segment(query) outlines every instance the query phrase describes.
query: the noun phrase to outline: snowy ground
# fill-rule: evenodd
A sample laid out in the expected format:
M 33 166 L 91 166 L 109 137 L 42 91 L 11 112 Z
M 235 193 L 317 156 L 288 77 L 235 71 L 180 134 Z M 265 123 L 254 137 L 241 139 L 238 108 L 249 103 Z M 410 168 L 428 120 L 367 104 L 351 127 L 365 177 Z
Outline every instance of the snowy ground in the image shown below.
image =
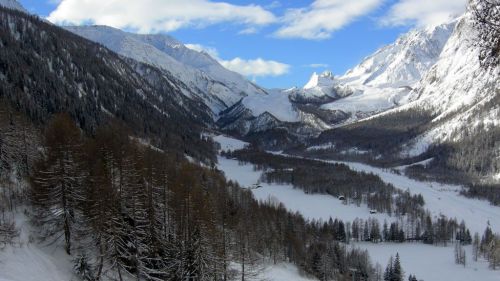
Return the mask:
M 227 151 L 231 151 L 243 149 L 244 147 L 248 145 L 248 143 L 232 138 L 223 135 L 213 136 L 213 140 L 221 145 L 221 150 Z
M 378 175 L 384 181 L 402 190 L 409 190 L 413 194 L 421 194 L 425 201 L 425 207 L 435 216 L 444 215 L 451 218 L 456 218 L 459 222 L 463 219 L 471 232 L 482 234 L 489 223 L 494 232 L 500 232 L 500 207 L 494 206 L 483 200 L 467 198 L 459 194 L 461 186 L 441 184 L 434 182 L 422 182 L 400 175 L 393 173 L 389 170 L 358 163 L 348 162 L 336 162 L 345 164 L 354 170 Z M 365 218 L 370 215 L 367 206 L 344 205 L 337 199 L 329 195 L 311 194 L 305 194 L 301 189 L 295 189 L 289 185 L 279 185 L 262 183 L 262 188 L 252 190 L 256 198 L 260 200 L 265 200 L 272 197 L 283 203 L 290 211 L 298 211 L 308 218 L 322 218 L 337 217 L 350 222 L 355 217 Z M 238 165 L 238 161 L 219 157 L 219 168 L 224 171 L 228 178 L 238 182 L 245 187 L 249 187 L 259 181 L 261 172 L 253 170 L 253 165 Z M 220 142 L 223 147 L 240 142 L 228 137 L 219 137 L 215 140 Z M 389 217 L 384 214 L 375 214 L 382 220 Z M 238 147 L 233 145 L 234 150 Z
M 454 246 L 440 247 L 416 243 L 405 243 L 401 244 L 389 243 L 355 243 L 354 246 L 368 250 L 373 262 L 381 264 L 384 269 L 390 257 L 399 252 L 406 275 L 416 274 L 418 278 L 428 281 L 452 280 L 457 281 L 500 281 L 500 271 L 489 271 L 487 262 L 483 260 L 473 263 L 470 245 L 466 247 L 467 255 L 467 266 L 455 265 L 454 260 Z M 354 170 L 377 174 L 386 182 L 391 183 L 396 187 L 405 190 L 409 189 L 414 194 L 422 194 L 426 203 L 426 207 L 435 215 L 443 214 L 449 217 L 455 217 L 459 220 L 464 220 L 472 232 L 478 232 L 482 234 L 488 222 L 495 232 L 500 232 L 500 207 L 496 207 L 483 200 L 469 199 L 458 194 L 461 187 L 452 185 L 446 185 L 430 182 L 420 182 L 401 175 L 394 174 L 387 170 L 373 167 L 364 164 L 342 162 L 348 165 Z M 326 219 L 330 217 L 338 217 L 347 221 L 351 220 L 356 217 L 365 218 L 371 216 L 366 206 L 344 205 L 337 199 L 329 195 L 307 194 L 288 185 L 279 185 L 260 183 L 262 188 L 252 189 L 254 196 L 260 200 L 266 200 L 271 197 L 281 202 L 291 211 L 297 211 L 309 219 Z M 219 169 L 225 172 L 226 176 L 245 187 L 249 187 L 258 182 L 261 174 L 259 171 L 254 171 L 252 165 L 239 165 L 237 160 L 219 158 Z M 375 216 L 381 219 L 391 219 L 386 214 L 376 214 Z M 289 278 L 290 279 L 271 279 L 274 280 L 297 280 Z
M 301 213 L 305 217 L 309 219 L 317 219 L 328 220 L 330 217 L 337 218 L 347 221 L 352 221 L 357 218 L 361 218 L 366 219 L 370 217 L 376 218 L 383 222 L 386 218 L 389 221 L 393 219 L 386 214 L 371 214 L 369 209 L 365 204 L 358 207 L 353 204 L 346 205 L 336 198 L 330 195 L 314 194 L 306 194 L 303 190 L 294 188 L 290 185 L 280 184 L 270 184 L 259 181 L 262 171 L 254 171 L 253 165 L 249 164 L 239 165 L 237 160 L 232 160 L 220 157 L 218 159 L 220 170 L 224 171 L 227 178 L 237 182 L 244 187 L 249 187 L 259 182 L 262 187 L 255 189 L 251 189 L 253 194 L 257 200 L 265 201 L 271 198 L 284 204 L 289 211 Z
M 464 220 L 471 232 L 482 234 L 489 223 L 494 232 L 500 232 L 500 207 L 491 205 L 486 200 L 473 199 L 462 196 L 459 193 L 461 186 L 441 184 L 434 182 L 422 182 L 411 179 L 403 175 L 398 175 L 387 170 L 370 166 L 364 164 L 348 162 L 340 162 L 350 166 L 353 170 L 376 174 L 381 177 L 383 181 L 393 184 L 397 188 L 404 190 L 409 189 L 412 194 L 422 194 L 425 201 L 425 208 L 430 210 L 436 216 L 440 214 L 453 218 L 457 218 L 459 221 Z
M 0 281 L 68 281 L 79 280 L 73 275 L 71 258 L 65 254 L 62 248 L 53 246 L 48 246 L 31 241 L 32 231 L 25 215 L 21 213 L 16 215 L 16 224 L 20 229 L 20 237 L 16 240 L 15 245 L 9 246 L 0 251 Z
M 263 270 L 261 275 L 256 278 L 255 281 L 260 281 L 264 280 L 271 281 L 308 281 L 317 280 L 308 277 L 302 276 L 295 265 L 287 263 L 282 263 L 277 265 L 269 266 Z
M 353 244 L 357 247 L 368 250 L 373 263 L 379 263 L 384 270 L 390 257 L 399 253 L 404 271 L 407 279 L 409 274 L 416 275 L 420 279 L 427 281 L 442 281 L 446 280 L 461 281 L 500 281 L 500 272 L 489 270 L 487 262 L 481 259 L 474 263 L 472 257 L 472 246 L 463 247 L 466 251 L 466 267 L 454 263 L 454 246 L 440 247 L 430 245 L 406 243 L 401 244 L 393 243 L 385 243 L 375 244 L 367 242 Z
M 273 265 L 271 261 L 268 265 L 261 266 L 257 269 L 250 269 L 251 273 L 247 272 L 245 280 L 252 281 L 312 281 L 316 280 L 311 277 L 305 276 L 299 272 L 298 268 L 294 265 L 290 263 L 282 263 L 274 264 Z M 235 271 L 239 271 L 241 265 L 237 263 L 233 263 L 231 266 Z M 236 274 L 233 279 L 238 281 L 241 277 Z

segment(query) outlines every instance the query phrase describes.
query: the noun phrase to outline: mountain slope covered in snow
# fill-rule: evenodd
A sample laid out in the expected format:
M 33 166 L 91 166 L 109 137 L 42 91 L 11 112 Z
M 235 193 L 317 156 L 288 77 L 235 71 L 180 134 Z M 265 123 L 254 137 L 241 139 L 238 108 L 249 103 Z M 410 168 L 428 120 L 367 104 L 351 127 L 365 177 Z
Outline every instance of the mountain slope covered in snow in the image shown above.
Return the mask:
M 342 76 L 334 77 L 326 73 L 321 75 L 313 74 L 311 81 L 298 93 L 304 97 L 323 97 L 326 102 L 321 105 L 321 109 L 333 111 L 341 111 L 351 115 L 350 122 L 399 106 L 407 102 L 408 96 L 414 86 L 437 61 L 441 52 L 456 24 L 456 19 L 445 24 L 411 31 L 403 35 L 394 43 L 384 47 L 367 57 L 358 65 Z M 332 97 L 334 101 L 329 101 L 324 97 Z
M 500 64 L 484 65 L 483 48 L 481 41 L 482 35 L 491 33 L 491 28 L 486 30 L 477 27 L 478 21 L 472 13 L 467 13 L 456 21 L 456 27 L 445 45 L 436 62 L 406 96 L 405 104 L 348 126 L 324 132 L 320 138 L 312 144 L 319 145 L 333 142 L 339 148 L 356 147 L 370 152 L 357 158 L 364 161 L 397 161 L 419 157 L 423 159 L 433 158 L 431 164 L 426 166 L 426 171 L 435 177 L 464 182 L 485 182 L 497 181 L 500 170 L 500 121 Z M 498 202 L 498 197 L 484 188 L 484 195 L 494 202 Z
M 474 42 L 478 40 L 478 32 L 474 27 L 470 15 L 466 15 L 460 21 L 456 31 L 446 45 L 438 61 L 418 84 L 409 98 L 413 101 L 397 110 L 403 110 L 415 108 L 429 111 L 435 117 L 431 123 L 431 129 L 425 133 L 422 140 L 430 142 L 455 141 L 461 139 L 465 133 L 478 126 L 489 126 L 496 127 L 500 124 L 499 120 L 500 114 L 498 103 L 500 92 L 500 67 L 485 68 L 481 66 L 479 48 Z M 418 153 L 421 148 L 415 148 L 411 153 Z
M 188 86 L 192 92 L 201 97 L 206 104 L 216 114 L 233 105 L 246 96 L 261 94 L 267 94 L 264 90 L 250 82 L 241 75 L 226 69 L 206 53 L 193 50 L 188 48 L 182 43 L 167 35 L 160 34 L 152 35 L 133 34 L 105 26 L 72 26 L 65 29 L 88 39 L 102 44 L 121 55 L 141 62 L 150 64 L 168 72 Z
M 299 123 L 303 130 L 287 130 L 290 133 L 313 136 L 324 130 L 350 123 L 399 106 L 408 102 L 411 90 L 438 59 L 443 48 L 454 29 L 457 21 L 453 20 L 445 24 L 423 29 L 415 30 L 403 35 L 394 43 L 379 50 L 374 54 L 366 58 L 357 66 L 342 76 L 335 76 L 330 72 L 314 73 L 307 84 L 300 88 L 293 88 L 279 92 L 274 91 L 268 95 L 257 95 L 245 97 L 241 104 L 224 112 L 220 123 L 226 128 L 237 129 L 243 135 L 258 131 L 262 131 L 277 127 L 286 128 L 285 122 Z M 272 115 L 276 119 L 262 116 L 264 113 Z

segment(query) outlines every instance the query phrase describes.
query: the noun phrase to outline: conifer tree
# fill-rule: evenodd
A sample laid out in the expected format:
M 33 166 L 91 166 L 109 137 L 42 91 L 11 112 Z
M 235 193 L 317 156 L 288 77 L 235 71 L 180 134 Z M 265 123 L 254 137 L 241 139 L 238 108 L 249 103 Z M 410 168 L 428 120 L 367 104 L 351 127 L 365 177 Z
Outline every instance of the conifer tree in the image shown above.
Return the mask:
M 384 281 L 392 281 L 394 273 L 393 264 L 393 257 L 391 256 L 389 260 L 388 264 L 385 270 L 383 278 L 384 278 Z
M 403 281 L 404 277 L 404 274 L 401 266 L 399 253 L 397 253 L 395 259 L 394 258 L 393 271 L 392 269 L 393 273 L 391 280 L 392 281 Z
M 66 253 L 71 255 L 71 252 L 74 228 L 80 214 L 79 206 L 81 201 L 84 199 L 83 194 L 81 168 L 81 151 L 82 141 L 80 131 L 68 115 L 61 114 L 54 117 L 49 125 L 45 135 L 45 141 L 44 145 L 45 153 L 45 157 L 39 165 L 37 172 L 33 178 L 32 201 L 34 206 L 36 206 L 36 216 L 39 223 L 41 223 L 46 231 L 45 235 L 55 237 L 61 233 L 63 234 Z
M 473 244 L 472 242 L 473 250 L 473 260 L 477 262 L 480 252 L 480 243 L 479 234 L 476 232 L 474 235 Z

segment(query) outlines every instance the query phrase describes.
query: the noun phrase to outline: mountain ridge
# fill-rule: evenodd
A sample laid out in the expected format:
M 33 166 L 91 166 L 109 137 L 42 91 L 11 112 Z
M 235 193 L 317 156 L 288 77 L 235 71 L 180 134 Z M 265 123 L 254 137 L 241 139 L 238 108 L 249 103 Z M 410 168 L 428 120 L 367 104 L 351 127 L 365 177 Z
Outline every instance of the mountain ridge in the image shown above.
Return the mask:
M 170 36 L 161 34 L 148 35 L 128 33 L 108 26 L 66 26 L 65 29 L 91 40 L 102 44 L 121 55 L 146 63 L 153 65 L 168 72 L 188 86 L 192 92 L 202 98 L 212 111 L 215 119 L 220 112 L 236 103 L 245 96 L 257 94 L 267 94 L 264 90 L 250 82 L 241 75 L 226 69 L 206 53 L 193 50 L 188 48 L 183 44 Z
M 28 12 L 17 0 L 0 0 L 0 6 L 2 6 L 6 8 L 17 10 L 25 13 L 29 13 Z

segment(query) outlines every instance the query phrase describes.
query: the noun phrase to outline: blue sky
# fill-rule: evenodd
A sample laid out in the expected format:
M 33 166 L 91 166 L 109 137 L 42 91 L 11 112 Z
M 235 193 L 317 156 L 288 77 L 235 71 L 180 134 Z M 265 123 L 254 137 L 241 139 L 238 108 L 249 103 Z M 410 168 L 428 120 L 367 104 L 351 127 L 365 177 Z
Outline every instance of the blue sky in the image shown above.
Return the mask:
M 203 49 L 217 57 L 224 66 L 248 76 L 259 84 L 268 88 L 300 86 L 306 83 L 312 72 L 330 70 L 337 74 L 341 74 L 358 63 L 365 57 L 384 45 L 392 43 L 401 34 L 412 28 L 437 23 L 462 12 L 465 6 L 465 0 L 296 0 L 290 1 L 278 0 L 121 0 L 18 0 L 26 9 L 59 24 L 86 24 L 91 23 L 104 24 L 134 32 L 149 33 L 164 33 L 169 34 L 196 49 Z

